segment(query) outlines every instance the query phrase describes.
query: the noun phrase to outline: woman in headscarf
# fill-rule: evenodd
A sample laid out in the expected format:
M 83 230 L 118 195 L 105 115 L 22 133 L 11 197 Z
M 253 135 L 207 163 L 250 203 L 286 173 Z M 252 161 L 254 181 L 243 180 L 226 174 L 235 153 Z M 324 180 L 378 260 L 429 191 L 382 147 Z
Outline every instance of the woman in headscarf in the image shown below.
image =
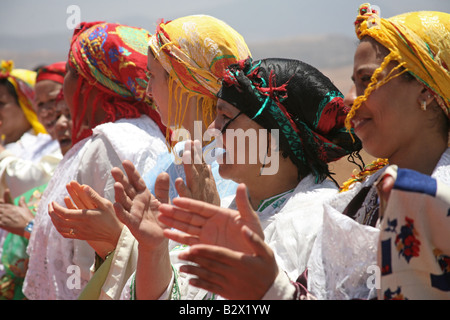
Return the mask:
M 184 167 L 180 164 L 186 140 L 198 140 L 203 148 L 203 160 L 210 165 L 220 199 L 234 194 L 237 185 L 229 180 L 221 179 L 218 173 L 218 165 L 215 159 L 215 144 L 205 132 L 215 116 L 215 106 L 217 102 L 217 93 L 220 88 L 223 72 L 227 66 L 251 55 L 250 51 L 241 35 L 224 22 L 211 16 L 201 15 L 193 15 L 180 18 L 166 22 L 162 21 L 157 27 L 156 31 L 149 41 L 149 94 L 153 97 L 164 122 L 173 129 L 173 140 L 182 142 L 175 145 L 171 153 L 162 157 L 157 168 L 146 174 L 144 178 L 152 193 L 154 193 L 154 182 L 160 172 L 166 172 L 170 177 L 170 186 L 169 197 L 173 200 L 178 194 L 178 189 L 185 195 L 182 181 L 186 180 Z M 195 194 L 203 189 L 202 181 L 192 182 L 186 181 L 187 187 Z M 167 95 L 167 91 L 160 90 L 161 83 L 172 94 Z M 216 203 L 220 203 L 219 199 L 215 198 Z M 191 151 L 189 142 L 187 148 Z M 201 198 L 197 194 L 195 198 Z
M 65 62 L 59 62 L 40 68 L 36 74 L 35 87 L 34 107 L 38 120 L 44 127 L 54 141 L 59 142 L 59 148 L 41 157 L 39 161 L 25 160 L 12 155 L 8 157 L 10 173 L 14 167 L 17 172 L 15 177 L 8 176 L 7 179 L 12 185 L 16 194 L 20 188 L 22 194 L 14 196 L 13 203 L 0 203 L 0 227 L 10 232 L 6 237 L 2 248 L 3 252 L 1 261 L 7 271 L 1 281 L 1 298 L 10 299 L 23 299 L 22 284 L 27 268 L 28 260 L 26 249 L 34 220 L 34 214 L 42 194 L 56 167 L 64 155 L 71 146 L 70 126 L 69 122 L 70 118 L 67 105 L 63 102 L 59 102 L 65 71 Z M 23 202 L 18 200 L 24 196 Z
M 446 184 L 450 184 L 450 151 L 448 147 L 450 94 L 448 84 L 450 80 L 449 66 L 450 60 L 450 17 L 448 13 L 425 11 L 405 13 L 388 19 L 381 18 L 378 8 L 363 3 L 359 8 L 354 30 L 361 41 L 355 52 L 353 78 L 356 87 L 357 97 L 346 121 L 347 127 L 353 127 L 357 136 L 362 140 L 364 149 L 373 156 L 387 160 L 390 164 L 402 169 L 412 170 L 439 180 Z M 388 298 L 403 297 L 409 299 L 448 297 L 448 293 L 420 283 L 423 276 L 449 272 L 441 268 L 428 247 L 431 243 L 448 255 L 448 236 L 437 234 L 436 239 L 442 236 L 447 240 L 432 240 L 425 233 L 435 233 L 431 230 L 419 234 L 421 256 L 411 260 L 401 276 L 398 268 L 390 278 L 389 271 L 380 279 L 399 279 L 398 283 L 392 287 L 379 288 L 380 278 L 375 279 L 377 285 L 367 286 L 377 273 L 367 271 L 376 266 L 384 273 L 389 269 L 376 258 L 385 251 L 379 240 L 386 236 L 401 236 L 400 230 L 409 229 L 417 235 L 401 215 L 404 210 L 396 210 L 394 215 L 384 216 L 381 208 L 376 186 L 385 174 L 385 170 L 381 170 L 359 183 L 354 183 L 347 187 L 349 191 L 342 193 L 342 197 L 336 199 L 325 212 L 327 222 L 323 227 L 322 234 L 308 267 L 308 287 L 313 294 L 322 299 L 375 298 Z M 404 259 L 401 244 L 393 241 L 391 261 Z M 428 253 L 429 260 L 419 268 L 423 275 L 411 272 L 423 258 Z M 425 217 L 431 214 L 417 205 L 418 215 Z M 402 200 L 404 205 L 415 202 L 417 195 L 410 194 L 414 198 Z M 416 219 L 418 225 L 414 230 L 422 230 L 423 223 Z M 398 223 L 397 228 L 388 225 L 389 221 Z M 404 282 L 403 274 L 411 286 Z M 383 295 L 390 290 L 393 294 Z M 411 180 L 415 181 L 415 176 L 411 175 Z M 412 245 L 416 239 L 410 238 Z M 331 239 L 342 239 L 337 242 Z
M 273 282 L 270 288 L 271 298 L 304 298 L 311 293 L 318 299 L 367 299 L 374 298 L 385 299 L 448 299 L 448 258 L 450 254 L 448 232 L 448 201 L 441 195 L 446 189 L 436 185 L 450 184 L 450 151 L 448 147 L 450 94 L 449 88 L 450 76 L 448 67 L 450 63 L 449 46 L 450 15 L 442 12 L 412 12 L 386 19 L 380 18 L 379 12 L 368 3 L 359 8 L 355 26 L 360 43 L 355 53 L 353 77 L 358 97 L 347 117 L 347 127 L 353 127 L 368 153 L 380 159 L 378 167 L 383 167 L 387 159 L 392 166 L 376 171 L 370 175 L 362 174 L 344 186 L 348 191 L 339 194 L 325 204 L 323 224 L 312 248 L 308 268 L 296 284 Z M 253 273 L 257 265 L 263 269 L 274 268 L 275 262 L 268 247 L 253 233 L 248 239 L 253 245 L 255 256 L 245 255 L 247 266 L 253 262 Z M 223 248 L 214 248 L 214 256 L 220 255 L 239 270 L 244 255 Z M 212 255 L 212 249 L 199 247 L 197 253 L 185 259 L 193 261 Z M 201 275 L 202 281 L 212 277 L 211 273 L 205 272 Z M 391 195 L 387 198 L 395 178 L 397 178 Z M 204 265 L 215 259 L 205 259 Z M 241 277 L 247 273 L 235 272 Z M 231 281 L 227 276 L 221 282 Z M 377 195 L 377 185 L 382 198 Z M 259 286 L 255 280 L 252 286 Z
M 299 273 L 304 270 L 311 245 L 321 222 L 321 210 L 320 201 L 338 193 L 337 185 L 332 181 L 328 163 L 360 150 L 361 145 L 357 139 L 353 141 L 344 124 L 346 113 L 342 95 L 329 79 L 313 67 L 301 61 L 284 59 L 266 59 L 258 61 L 247 59 L 228 67 L 221 90 L 218 94 L 217 113 L 211 129 L 216 130 L 217 138 L 225 150 L 218 168 L 221 176 L 246 185 L 249 198 L 237 197 L 228 209 L 221 209 L 236 218 L 238 213 L 232 209 L 241 208 L 255 212 L 260 221 L 266 239 L 277 253 L 279 244 L 283 242 L 283 237 L 292 242 L 295 236 L 303 246 L 303 250 L 289 253 L 296 256 L 288 260 L 287 253 L 280 250 L 280 261 L 285 261 L 293 273 Z M 189 286 L 187 278 L 177 268 L 176 254 L 180 251 L 173 251 L 171 260 L 167 262 L 168 253 L 161 253 L 166 244 L 162 229 L 155 220 L 153 225 L 145 218 L 139 233 L 133 217 L 136 213 L 125 210 L 119 214 L 139 241 L 141 258 L 131 288 L 126 286 L 124 296 L 130 295 L 139 299 L 164 297 L 187 299 L 216 298 L 206 291 Z M 210 235 L 215 239 L 209 239 L 209 243 L 224 243 L 234 249 L 246 247 L 245 243 L 226 236 L 222 238 L 237 221 L 217 222 Z M 283 235 L 276 235 L 274 225 L 286 215 L 291 217 L 283 226 Z M 183 216 L 180 221 L 188 222 L 193 217 L 193 225 L 202 220 L 201 215 Z M 173 235 L 174 240 L 187 243 L 176 231 L 165 230 L 165 235 Z M 155 276 L 159 279 L 165 279 L 165 284 L 159 283 L 159 290 L 148 281 Z M 174 204 L 202 202 L 181 198 L 174 200 Z M 152 266 L 152 258 L 156 251 L 164 258 Z M 160 208 L 162 213 L 177 209 L 164 203 Z M 147 234 L 144 226 L 148 223 L 155 229 Z M 249 159 L 254 153 L 259 154 L 255 163 Z M 205 204 L 205 209 L 221 210 Z M 238 160 L 244 153 L 246 161 L 242 162 Z M 182 226 L 176 223 L 168 225 L 177 228 Z M 163 224 L 171 220 L 159 219 Z M 159 211 L 153 206 L 151 210 Z M 154 231 L 159 226 L 159 232 Z
M 66 137 L 60 136 L 55 132 L 54 127 L 60 116 L 67 113 L 65 111 L 67 106 L 63 106 L 63 112 L 58 112 L 57 105 L 64 103 L 63 92 L 63 86 L 66 69 L 66 61 L 61 61 L 39 68 L 37 72 L 35 90 L 35 106 L 38 118 L 52 138 L 58 141 L 62 153 L 64 154 L 69 150 L 72 145 L 72 141 Z
M 241 35 L 221 20 L 205 15 L 196 15 L 179 18 L 172 21 L 160 23 L 148 43 L 148 70 L 149 82 L 147 90 L 148 94 L 153 100 L 160 114 L 163 123 L 174 131 L 173 140 L 178 141 L 177 133 L 181 133 L 181 138 L 203 140 L 203 135 L 215 115 L 215 106 L 222 76 L 226 66 L 239 60 L 250 56 L 250 52 Z M 224 197 L 234 194 L 237 185 L 232 181 L 219 178 L 217 161 L 210 155 L 215 144 L 208 144 L 203 150 L 202 162 L 186 165 L 178 161 L 184 150 L 186 141 L 182 141 L 173 146 L 169 145 L 170 151 L 162 154 L 158 158 L 156 167 L 144 173 L 146 185 L 152 194 L 166 198 L 176 197 L 178 193 L 218 204 Z M 128 228 L 124 228 L 116 237 L 117 245 L 114 252 L 95 274 L 93 280 L 79 299 L 118 299 L 121 293 L 112 289 L 124 284 L 128 278 L 127 272 L 135 269 L 137 256 L 137 243 Z M 56 205 L 49 211 L 58 230 L 89 223 L 92 232 L 86 232 L 86 237 L 96 237 L 96 226 L 104 223 L 99 220 L 90 219 L 89 214 L 98 212 L 89 210 L 82 221 L 73 217 L 78 211 L 70 210 Z M 72 184 L 74 190 L 70 196 L 79 203 L 86 194 L 81 190 L 86 187 L 91 198 L 78 208 L 104 208 L 103 217 L 116 217 L 112 204 L 107 200 L 98 196 L 91 188 Z M 157 178 L 169 184 L 165 189 L 169 192 L 161 196 L 155 188 Z M 122 184 L 124 176 L 120 169 L 112 173 Z M 129 162 L 124 162 L 126 173 L 133 172 L 134 166 Z M 167 129 L 167 138 L 171 138 L 171 131 Z M 103 285 L 104 290 L 99 290 L 99 282 Z M 209 143 L 211 139 L 206 139 L 205 144 Z M 211 170 L 205 163 L 211 164 Z M 124 265 L 123 260 L 130 262 Z M 78 236 L 65 234 L 70 237 Z M 182 134 L 187 133 L 187 137 Z
M 103 197 L 110 200 L 114 199 L 114 181 L 110 175 L 111 168 L 119 166 L 123 160 L 128 159 L 135 164 L 140 172 L 148 171 L 155 165 L 158 154 L 166 150 L 165 129 L 156 110 L 145 94 L 146 83 L 145 76 L 147 43 L 150 35 L 146 30 L 113 23 L 93 22 L 81 24 L 75 29 L 67 61 L 67 71 L 64 81 L 64 98 L 70 108 L 73 126 L 72 131 L 72 146 L 58 166 L 39 204 L 28 248 L 30 259 L 29 266 L 24 283 L 24 293 L 28 299 L 76 299 L 91 276 L 90 268 L 94 263 L 94 249 L 99 261 L 103 259 L 114 249 L 115 244 L 107 241 L 89 241 L 66 239 L 54 227 L 47 212 L 50 201 L 64 205 L 64 199 L 67 195 L 66 184 L 73 180 L 81 184 L 91 185 Z M 122 226 L 117 220 L 96 232 L 120 232 Z M 60 231 L 64 235 L 76 233 L 77 230 L 69 228 Z M 102 239 L 110 239 L 106 236 Z
M 58 152 L 59 148 L 58 143 L 50 137 L 42 123 L 40 123 L 34 107 L 36 72 L 23 69 L 14 69 L 13 61 L 2 61 L 0 71 L 1 109 L 0 119 L 1 123 L 0 127 L 0 131 L 2 138 L 2 143 L 0 146 L 0 174 L 1 178 L 0 187 L 0 193 L 2 196 L 6 188 L 9 188 L 12 197 L 16 197 L 32 187 L 37 185 L 32 181 L 36 180 L 34 175 L 28 175 L 28 170 L 25 169 L 18 160 L 28 160 L 35 163 L 39 162 L 43 156 L 53 152 Z M 55 166 L 50 163 L 47 172 Z

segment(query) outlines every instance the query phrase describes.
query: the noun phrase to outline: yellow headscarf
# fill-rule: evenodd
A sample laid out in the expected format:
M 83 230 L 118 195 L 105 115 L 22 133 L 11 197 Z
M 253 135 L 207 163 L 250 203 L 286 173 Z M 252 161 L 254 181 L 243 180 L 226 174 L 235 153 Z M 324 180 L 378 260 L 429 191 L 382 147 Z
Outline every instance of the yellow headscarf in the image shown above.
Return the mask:
M 174 89 L 188 94 L 188 98 L 195 96 L 202 96 L 203 123 L 208 126 L 212 121 L 217 98 L 216 96 L 220 88 L 223 74 L 227 66 L 252 55 L 242 36 L 223 21 L 207 15 L 194 15 L 176 19 L 167 23 L 161 22 L 157 27 L 155 34 L 150 38 L 149 46 L 155 56 L 169 74 L 169 92 Z M 176 116 L 175 123 L 179 125 L 183 122 L 185 110 L 176 110 Z M 169 99 L 169 109 L 172 103 Z M 181 107 L 181 94 L 179 103 Z
M 35 134 L 42 133 L 47 133 L 43 125 L 39 122 L 35 111 L 33 107 L 34 92 L 34 88 L 36 76 L 36 72 L 23 69 L 14 69 L 13 61 L 9 60 L 8 61 L 2 60 L 0 66 L 0 78 L 6 78 L 13 86 L 18 97 L 19 104 L 24 113 L 26 118 L 33 128 Z
M 371 82 L 365 91 L 364 95 L 356 98 L 353 106 L 346 119 L 346 127 L 350 129 L 350 121 L 359 107 L 368 97 L 373 90 L 404 72 L 408 71 L 412 74 L 422 83 L 428 87 L 443 110 L 449 117 L 450 103 L 450 14 L 441 12 L 425 11 L 406 13 L 387 19 L 380 18 L 378 10 L 367 3 L 360 6 L 355 24 L 355 30 L 359 40 L 368 35 L 391 51 L 385 58 L 381 65 L 372 76 Z M 400 64 L 391 71 L 389 75 L 378 83 L 377 76 L 391 61 L 396 61 Z M 394 71 L 402 67 L 405 69 L 394 75 Z

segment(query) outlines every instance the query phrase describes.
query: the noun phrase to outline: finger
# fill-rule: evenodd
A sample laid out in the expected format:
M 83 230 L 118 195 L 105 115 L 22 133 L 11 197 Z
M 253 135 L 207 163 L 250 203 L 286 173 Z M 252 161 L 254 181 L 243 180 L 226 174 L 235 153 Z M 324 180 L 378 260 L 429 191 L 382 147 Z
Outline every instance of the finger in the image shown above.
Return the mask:
M 132 205 L 132 201 L 128 196 L 123 185 L 119 182 L 114 183 L 115 198 L 115 202 L 120 204 L 123 209 L 128 211 L 131 209 Z
M 126 176 L 122 170 L 122 169 L 118 167 L 115 167 L 111 169 L 111 173 L 113 177 L 116 182 L 124 183 L 128 183 L 128 180 Z
M 78 186 L 80 185 L 77 183 L 73 183 L 75 184 L 68 183 L 67 185 L 66 183 L 66 188 L 76 207 L 82 209 L 86 207 L 78 194 L 81 190 Z
M 161 210 L 163 205 L 159 206 L 159 210 L 161 214 L 159 215 L 158 216 L 158 220 L 162 223 L 168 227 L 176 229 L 191 235 L 198 236 L 201 232 L 201 228 L 198 223 L 200 222 L 195 222 L 191 222 L 193 219 L 186 218 L 187 221 L 185 222 L 175 218 L 173 216 L 171 217 L 168 216 L 163 214 Z
M 143 179 L 140 174 L 137 170 L 132 162 L 128 160 L 124 160 L 122 164 L 127 175 L 130 185 L 134 188 L 136 192 L 143 192 L 147 187 L 144 180 Z M 129 195 L 130 197 L 133 195 Z M 126 191 L 128 191 L 127 188 Z
M 123 186 L 123 189 L 127 196 L 129 196 L 133 200 L 136 195 L 136 191 L 132 185 L 130 183 L 128 178 L 125 174 L 120 168 L 116 167 L 111 170 L 111 173 L 115 181 Z
M 191 149 L 193 153 L 193 163 L 197 165 L 201 165 L 205 163 L 203 160 L 202 144 L 201 143 L 199 140 L 194 140 L 193 143 L 192 149 Z
M 186 146 L 184 151 L 182 156 L 183 168 L 185 173 L 186 185 L 190 187 L 195 180 L 196 174 L 193 162 L 191 150 L 186 150 Z
M 161 204 L 158 209 L 160 213 L 161 218 L 169 219 L 187 224 L 194 227 L 201 227 L 205 224 L 207 220 L 202 216 L 194 212 L 189 211 L 169 204 Z
M 56 202 L 52 202 L 48 204 L 48 212 L 51 219 L 52 223 L 58 232 L 65 238 L 76 238 L 74 231 L 78 228 L 72 223 L 67 222 L 69 221 L 63 219 L 56 214 L 55 207 Z
M 267 259 L 273 257 L 273 253 L 269 246 L 265 243 L 263 239 L 254 232 L 244 225 L 241 229 L 241 231 L 246 241 L 253 250 L 256 255 Z
M 70 185 L 75 191 L 76 189 L 76 193 L 79 198 L 79 200 L 83 203 L 84 207 L 79 209 L 93 209 L 98 207 L 98 205 L 97 205 L 92 197 L 94 195 L 98 195 L 93 189 L 86 185 L 81 185 L 77 182 L 76 181 L 72 181 L 71 180 Z M 89 194 L 88 192 L 87 194 L 85 190 L 87 188 L 91 189 L 90 190 Z
M 202 146 L 200 140 L 195 140 L 193 141 L 187 141 L 185 145 L 185 150 L 183 154 L 183 161 L 187 187 L 191 190 L 195 183 L 196 184 L 201 174 L 205 174 L 203 171 L 206 165 L 203 160 L 202 151 Z
M 242 219 L 246 221 L 255 219 L 259 219 L 256 213 L 251 206 L 248 194 L 247 187 L 243 183 L 239 184 L 236 190 L 236 197 L 235 199 L 237 207 L 240 213 Z
M 156 181 L 155 182 L 155 197 L 162 203 L 169 203 L 170 178 L 169 174 L 165 172 L 158 174 Z
M 376 183 L 377 192 L 379 197 L 380 216 L 383 216 L 386 209 L 389 198 L 394 185 L 395 181 L 394 177 L 389 174 L 385 174 L 381 179 L 380 181 Z
M 199 240 L 197 236 L 193 236 L 183 232 L 166 228 L 166 229 L 162 230 L 165 237 L 174 241 L 180 243 L 191 246 L 199 243 Z
M 28 206 L 25 200 L 25 197 L 23 196 L 22 195 L 19 199 L 18 205 L 23 208 L 29 209 L 28 208 Z
M 235 261 L 239 261 L 244 255 L 243 253 L 219 246 L 203 244 L 199 244 L 190 247 L 189 250 L 184 251 L 179 254 L 179 258 L 183 260 L 187 260 L 196 263 L 201 266 L 209 269 L 209 270 L 217 272 L 225 270 L 229 270 L 229 268 L 235 264 Z
M 378 192 L 381 200 L 385 202 L 387 202 L 389 199 L 390 194 L 393 188 L 395 181 L 394 177 L 391 177 L 393 176 L 386 174 L 383 178 L 377 185 Z
M 48 213 L 54 225 L 58 230 L 59 232 L 59 228 L 64 224 L 65 220 L 60 214 L 59 212 L 57 213 L 55 209 L 56 202 L 50 202 L 48 205 Z
M 57 217 L 66 221 L 70 221 L 74 222 L 78 221 L 82 221 L 86 218 L 86 214 L 83 214 L 83 210 L 79 209 L 69 209 L 64 207 L 53 201 L 53 202 L 49 203 L 52 205 L 52 215 Z M 50 208 L 49 210 L 49 215 L 50 213 Z
M 70 209 L 78 209 L 70 197 L 64 197 L 64 201 L 66 205 L 67 208 Z
M 3 199 L 5 203 L 8 203 L 13 204 L 13 201 L 10 190 L 11 189 L 7 188 L 4 193 Z
M 184 145 L 184 149 L 182 155 L 181 154 L 183 164 L 192 164 L 191 150 L 192 148 L 192 140 L 186 140 L 185 144 Z
M 221 295 L 224 290 L 221 283 L 226 283 L 226 279 L 220 275 L 218 275 L 205 269 L 190 265 L 184 265 L 180 267 L 180 271 L 186 273 L 190 274 L 198 278 L 191 278 L 189 281 L 190 284 L 196 287 Z
M 130 215 L 129 211 L 124 208 L 121 203 L 115 202 L 113 205 L 114 210 L 119 220 L 124 224 L 128 226 L 130 225 Z
M 177 197 L 172 200 L 173 204 L 178 207 L 190 212 L 198 214 L 205 218 L 209 218 L 216 214 L 230 214 L 233 210 L 227 209 L 229 208 L 224 208 L 198 200 L 188 198 L 184 197 Z
M 88 198 L 91 203 L 91 209 L 95 209 L 98 208 L 103 209 L 107 209 L 107 205 L 106 204 L 110 202 L 110 201 L 105 198 L 101 197 L 96 191 L 89 186 L 85 185 L 84 187 L 83 185 L 83 192 L 87 199 Z
M 175 187 L 177 191 L 177 192 L 180 197 L 193 198 L 191 190 L 187 187 L 182 178 L 177 178 L 175 181 Z M 186 179 L 188 180 L 187 176 Z

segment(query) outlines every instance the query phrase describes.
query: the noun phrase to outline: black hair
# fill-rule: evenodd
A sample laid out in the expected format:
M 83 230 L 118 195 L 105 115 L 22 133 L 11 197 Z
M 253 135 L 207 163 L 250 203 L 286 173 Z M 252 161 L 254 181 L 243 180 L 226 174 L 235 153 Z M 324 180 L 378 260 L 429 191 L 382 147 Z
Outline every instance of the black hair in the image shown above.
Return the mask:
M 0 80 L 0 85 L 2 85 L 6 87 L 7 91 L 10 95 L 14 97 L 15 100 L 17 105 L 19 105 L 19 103 L 18 96 L 14 87 L 12 83 L 10 82 L 5 78 L 1 79 Z

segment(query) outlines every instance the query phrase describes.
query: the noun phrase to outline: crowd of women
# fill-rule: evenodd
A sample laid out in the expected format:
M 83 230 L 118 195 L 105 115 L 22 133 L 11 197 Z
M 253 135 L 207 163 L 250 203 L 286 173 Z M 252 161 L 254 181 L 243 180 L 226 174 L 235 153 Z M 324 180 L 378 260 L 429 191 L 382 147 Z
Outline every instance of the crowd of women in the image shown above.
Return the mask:
M 195 15 L 159 22 L 153 33 L 138 27 L 100 21 L 84 22 L 74 29 L 66 60 L 31 71 L 15 68 L 12 61 L 2 60 L 0 74 L 0 195 L 0 299 L 42 300 L 195 299 L 450 299 L 450 150 L 448 146 L 450 98 L 450 14 L 431 11 L 410 12 L 384 19 L 375 8 L 366 3 L 358 8 L 354 29 L 359 42 L 355 52 L 351 92 L 345 97 L 328 77 L 312 66 L 300 60 L 269 57 L 255 61 L 243 37 L 225 22 L 207 15 Z M 357 168 L 341 186 L 336 180 L 329 164 L 345 157 Z M 365 164 L 359 153 L 363 149 L 377 160 Z

